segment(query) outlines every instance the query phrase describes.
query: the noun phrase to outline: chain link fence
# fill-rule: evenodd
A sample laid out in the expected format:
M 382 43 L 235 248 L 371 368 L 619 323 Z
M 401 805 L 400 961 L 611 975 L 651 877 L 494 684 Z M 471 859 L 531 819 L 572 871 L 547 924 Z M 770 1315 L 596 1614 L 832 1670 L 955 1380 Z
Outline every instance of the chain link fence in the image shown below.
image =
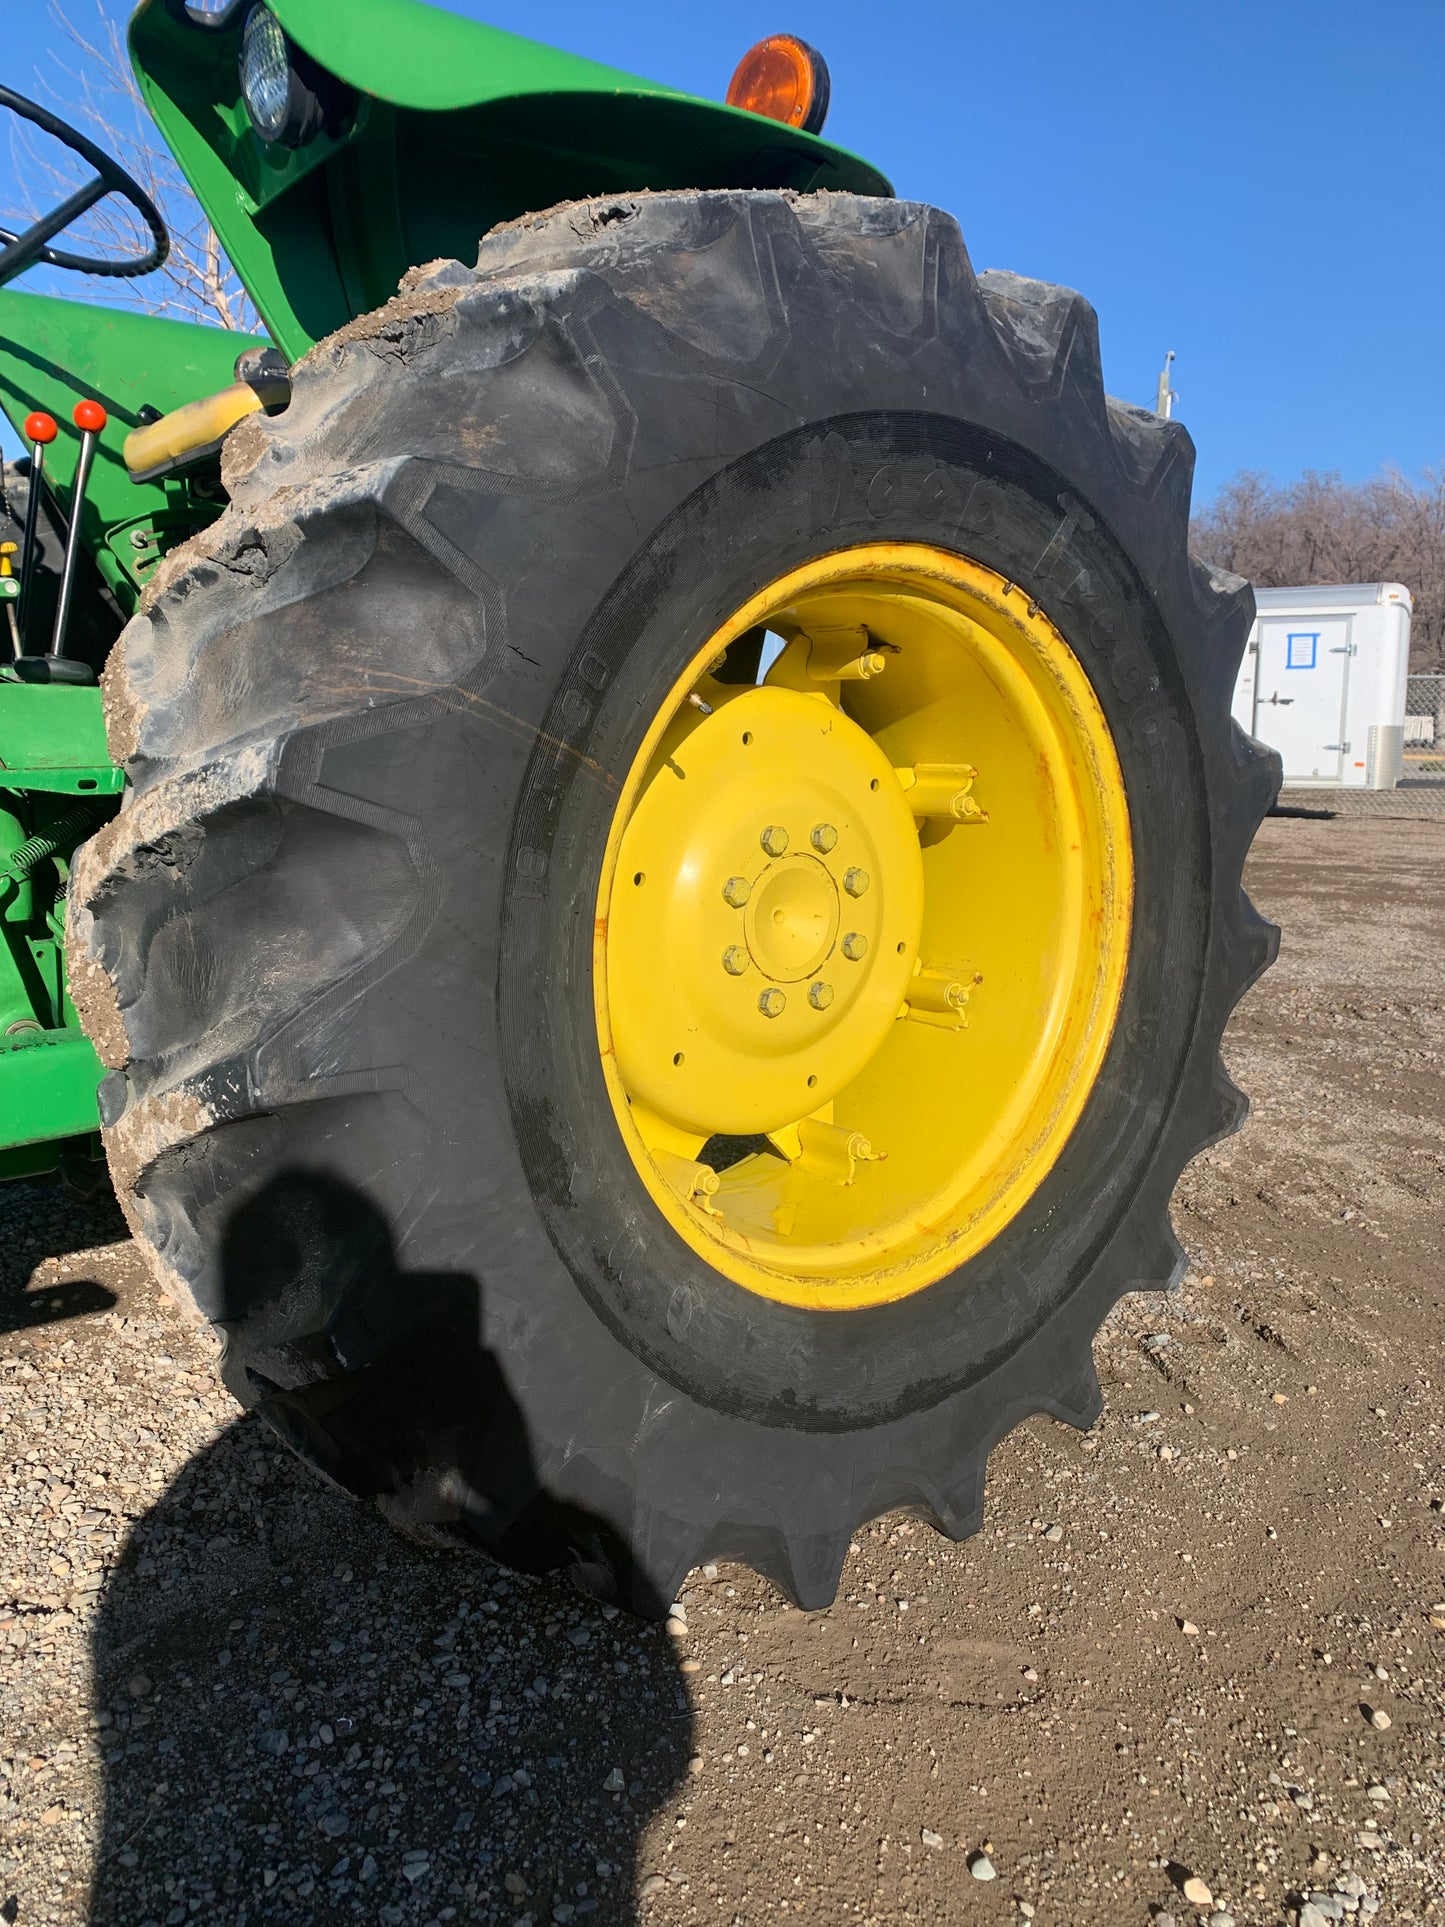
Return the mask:
M 1407 678 L 1406 711 L 1404 729 L 1402 786 L 1445 785 L 1445 673 L 1412 675 Z
M 1377 791 L 1336 787 L 1325 789 L 1286 788 L 1281 794 L 1276 814 L 1357 817 L 1363 816 L 1445 821 L 1445 672 L 1408 676 L 1401 778 L 1395 789 Z

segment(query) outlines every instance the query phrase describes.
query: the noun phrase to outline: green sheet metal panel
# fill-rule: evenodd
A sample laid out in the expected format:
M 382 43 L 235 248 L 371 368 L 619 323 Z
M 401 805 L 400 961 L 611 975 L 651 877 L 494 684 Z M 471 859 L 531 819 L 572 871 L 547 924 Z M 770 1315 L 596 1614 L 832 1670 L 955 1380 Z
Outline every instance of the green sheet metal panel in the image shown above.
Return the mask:
M 71 788 L 78 794 L 117 794 L 123 782 L 122 772 L 109 762 L 100 688 L 58 684 L 36 685 L 0 680 L 0 789 Z M 52 777 L 69 779 L 63 784 L 42 780 Z
M 80 441 L 71 413 L 79 399 L 97 399 L 108 412 L 88 486 L 82 526 L 86 544 L 126 615 L 132 613 L 150 556 L 109 538 L 129 524 L 195 521 L 197 508 L 181 481 L 133 484 L 122 462 L 121 445 L 145 406 L 163 413 L 229 384 L 237 355 L 262 339 L 231 330 L 6 288 L 0 291 L 0 406 L 19 437 L 27 414 L 38 409 L 54 417 L 60 432 L 46 452 L 46 477 L 63 513 L 69 514 Z
M 19 1044 L 0 1040 L 0 1144 L 7 1148 L 78 1136 L 98 1129 L 97 1089 L 105 1071 L 89 1040 L 77 1030 L 50 1031 Z

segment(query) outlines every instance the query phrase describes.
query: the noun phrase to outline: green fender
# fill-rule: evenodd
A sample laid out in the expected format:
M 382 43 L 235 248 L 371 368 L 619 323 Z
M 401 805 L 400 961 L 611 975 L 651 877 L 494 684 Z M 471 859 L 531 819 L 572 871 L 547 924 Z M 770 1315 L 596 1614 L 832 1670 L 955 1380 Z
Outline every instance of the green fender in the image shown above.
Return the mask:
M 254 135 L 239 94 L 238 59 L 245 3 L 216 26 L 198 24 L 177 0 L 143 0 L 129 24 L 130 53 L 141 91 L 275 341 L 293 360 L 331 331 L 389 298 L 406 268 L 446 255 L 473 261 L 481 234 L 501 221 L 572 198 L 645 189 L 741 186 L 839 189 L 886 196 L 890 184 L 874 166 L 827 141 L 410 0 L 276 0 L 272 8 L 297 46 L 356 92 L 355 111 L 335 136 L 320 134 L 300 151 L 266 146 Z

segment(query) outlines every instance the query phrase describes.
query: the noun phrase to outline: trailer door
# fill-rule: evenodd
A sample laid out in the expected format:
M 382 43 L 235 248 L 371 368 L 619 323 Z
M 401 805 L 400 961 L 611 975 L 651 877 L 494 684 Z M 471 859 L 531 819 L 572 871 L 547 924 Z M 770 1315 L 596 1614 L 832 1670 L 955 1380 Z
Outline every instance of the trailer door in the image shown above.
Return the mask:
M 1282 754 L 1286 782 L 1332 784 L 1340 782 L 1350 745 L 1343 735 L 1351 648 L 1349 616 L 1261 616 L 1255 686 L 1255 735 Z

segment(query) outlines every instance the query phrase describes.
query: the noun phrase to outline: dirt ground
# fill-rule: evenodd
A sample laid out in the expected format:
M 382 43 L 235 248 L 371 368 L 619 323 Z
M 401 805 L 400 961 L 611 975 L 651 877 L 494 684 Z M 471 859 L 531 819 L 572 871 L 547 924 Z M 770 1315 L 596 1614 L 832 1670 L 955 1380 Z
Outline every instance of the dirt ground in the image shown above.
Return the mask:
M 741 1569 L 694 1573 L 673 1634 L 449 1556 L 412 1551 L 297 1468 L 221 1395 L 209 1351 L 154 1294 L 111 1206 L 78 1207 L 53 1188 L 13 1185 L 0 1201 L 0 1919 L 14 1923 L 485 1922 L 820 1923 L 1262 1924 L 1445 1918 L 1442 1207 L 1445 1189 L 1445 823 L 1272 820 L 1249 866 L 1252 893 L 1285 930 L 1280 963 L 1239 1011 L 1225 1049 L 1255 1108 L 1247 1129 L 1190 1168 L 1174 1210 L 1193 1268 L 1180 1292 L 1129 1299 L 1097 1343 L 1106 1414 L 1089 1436 L 1036 1420 L 996 1451 L 982 1534 L 958 1547 L 899 1517 L 860 1530 L 833 1609 L 805 1616 Z

